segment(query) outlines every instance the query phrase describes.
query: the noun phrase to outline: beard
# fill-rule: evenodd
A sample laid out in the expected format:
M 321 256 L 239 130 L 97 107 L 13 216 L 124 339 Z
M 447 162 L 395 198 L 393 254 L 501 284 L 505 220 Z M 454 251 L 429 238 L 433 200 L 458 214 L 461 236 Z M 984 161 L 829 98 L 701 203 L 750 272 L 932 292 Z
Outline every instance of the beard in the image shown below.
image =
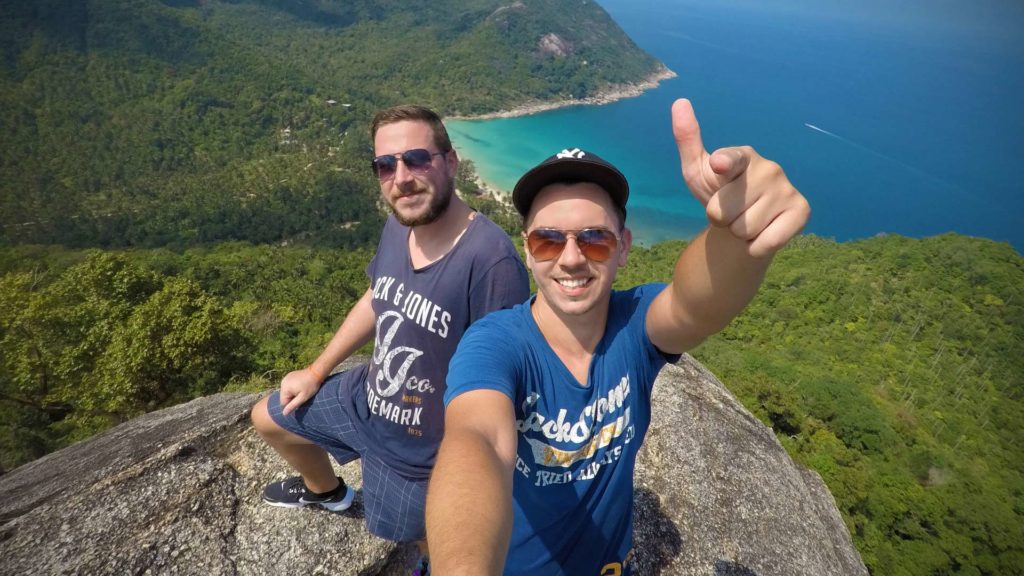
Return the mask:
M 402 215 L 391 203 L 388 203 L 389 208 L 400 224 L 409 227 L 421 226 L 433 223 L 444 214 L 449 207 L 454 190 L 454 181 L 450 181 L 447 185 L 444 191 L 439 190 L 431 199 L 425 211 L 417 215 L 409 216 Z

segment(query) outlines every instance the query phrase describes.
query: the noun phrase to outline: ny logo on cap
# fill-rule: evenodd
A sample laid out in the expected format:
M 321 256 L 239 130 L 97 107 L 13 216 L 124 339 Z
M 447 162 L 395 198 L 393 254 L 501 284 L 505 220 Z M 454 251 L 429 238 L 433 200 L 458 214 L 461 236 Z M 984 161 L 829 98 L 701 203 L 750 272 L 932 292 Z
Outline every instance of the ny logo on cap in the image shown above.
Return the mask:
M 579 159 L 585 156 L 585 152 L 584 152 L 578 148 L 571 149 L 573 150 L 564 149 L 555 156 L 560 159 L 565 158 L 572 158 Z

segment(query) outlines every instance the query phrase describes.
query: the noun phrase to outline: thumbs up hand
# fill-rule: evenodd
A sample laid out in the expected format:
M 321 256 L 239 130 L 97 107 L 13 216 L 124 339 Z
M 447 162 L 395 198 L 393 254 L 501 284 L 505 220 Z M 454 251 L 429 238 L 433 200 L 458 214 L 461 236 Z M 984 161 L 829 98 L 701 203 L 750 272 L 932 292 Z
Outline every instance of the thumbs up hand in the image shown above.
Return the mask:
M 691 192 L 705 207 L 708 220 L 713 227 L 728 228 L 732 235 L 746 243 L 746 251 L 750 256 L 759 258 L 772 255 L 803 229 L 810 215 L 810 207 L 807 201 L 790 182 L 779 165 L 759 155 L 753 148 L 746 146 L 721 148 L 709 154 L 704 148 L 699 127 L 691 103 L 685 99 L 679 99 L 672 105 L 672 120 L 673 132 L 679 151 L 684 180 Z

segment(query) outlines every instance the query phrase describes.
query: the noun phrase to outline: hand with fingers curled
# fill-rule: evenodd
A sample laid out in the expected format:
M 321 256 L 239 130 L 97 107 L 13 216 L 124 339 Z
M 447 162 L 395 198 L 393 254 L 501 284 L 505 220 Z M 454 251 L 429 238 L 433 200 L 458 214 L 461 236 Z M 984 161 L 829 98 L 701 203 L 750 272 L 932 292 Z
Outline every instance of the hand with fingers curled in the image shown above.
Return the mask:
M 771 256 L 802 230 L 810 215 L 810 207 L 807 201 L 793 185 L 778 164 L 763 157 L 749 146 L 725 147 L 708 154 L 704 147 L 698 123 L 691 102 L 681 98 L 672 105 L 672 126 L 679 153 L 684 180 L 692 193 L 705 207 L 708 220 L 712 226 L 729 230 L 734 237 L 747 243 L 747 253 L 754 258 Z
M 319 373 L 310 365 L 309 367 L 290 372 L 282 379 L 280 389 L 280 402 L 283 407 L 282 412 L 286 416 L 313 397 L 319 389 L 324 379 L 324 375 Z

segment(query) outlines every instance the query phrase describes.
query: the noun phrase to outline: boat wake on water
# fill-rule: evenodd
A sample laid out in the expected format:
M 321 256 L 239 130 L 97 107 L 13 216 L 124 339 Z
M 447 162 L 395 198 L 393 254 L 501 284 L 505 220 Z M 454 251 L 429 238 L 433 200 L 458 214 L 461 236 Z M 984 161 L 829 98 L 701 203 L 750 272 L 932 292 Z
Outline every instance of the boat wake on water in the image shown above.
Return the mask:
M 884 160 L 896 164 L 913 172 L 933 182 L 952 188 L 957 188 L 954 184 L 941 179 L 932 174 L 896 158 L 891 156 L 886 155 L 835 133 L 806 122 L 803 125 L 812 130 L 838 140 Z

